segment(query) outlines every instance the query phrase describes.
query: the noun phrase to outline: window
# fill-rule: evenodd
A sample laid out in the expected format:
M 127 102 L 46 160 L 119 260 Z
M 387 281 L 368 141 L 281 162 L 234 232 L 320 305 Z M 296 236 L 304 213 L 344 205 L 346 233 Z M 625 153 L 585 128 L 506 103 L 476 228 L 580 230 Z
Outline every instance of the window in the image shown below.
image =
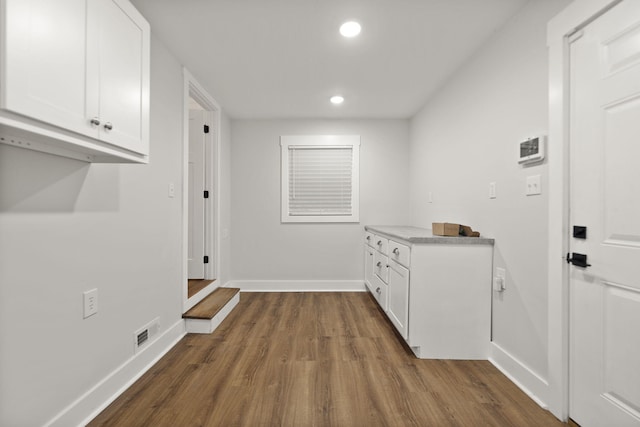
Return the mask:
M 312 136 L 281 136 L 282 222 L 359 222 L 359 157 L 360 135 L 314 135 Z

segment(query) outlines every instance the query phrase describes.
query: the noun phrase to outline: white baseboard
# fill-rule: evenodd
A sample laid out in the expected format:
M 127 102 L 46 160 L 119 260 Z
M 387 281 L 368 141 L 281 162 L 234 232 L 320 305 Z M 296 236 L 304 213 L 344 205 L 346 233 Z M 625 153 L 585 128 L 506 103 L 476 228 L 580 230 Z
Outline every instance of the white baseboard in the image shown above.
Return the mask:
M 240 288 L 242 292 L 344 292 L 365 291 L 365 285 L 363 280 L 233 280 L 224 285 L 230 287 Z
M 212 319 L 197 319 L 189 318 L 185 319 L 185 324 L 187 333 L 191 333 L 210 334 L 217 328 L 239 302 L 241 294 L 237 293 Z
M 515 384 L 541 407 L 548 410 L 547 399 L 549 387 L 548 382 L 533 371 L 508 352 L 493 342 L 491 342 L 489 361 Z
M 180 320 L 166 330 L 154 341 L 150 343 L 141 351 L 129 359 L 92 388 L 62 411 L 45 425 L 49 427 L 84 426 L 94 418 L 137 380 L 186 335 L 184 320 Z

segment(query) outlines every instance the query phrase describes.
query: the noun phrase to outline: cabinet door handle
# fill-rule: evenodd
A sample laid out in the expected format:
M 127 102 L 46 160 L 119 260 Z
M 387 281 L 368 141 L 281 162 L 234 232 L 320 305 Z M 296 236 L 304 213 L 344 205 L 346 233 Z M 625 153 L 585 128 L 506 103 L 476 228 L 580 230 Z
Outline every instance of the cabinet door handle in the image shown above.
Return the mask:
M 382 245 L 382 241 L 380 239 L 377 243 L 378 246 L 381 246 Z
M 376 290 L 376 293 L 380 294 L 381 292 L 381 290 L 379 286 Z
M 90 120 L 90 123 L 95 126 L 99 126 L 101 122 L 100 122 L 99 118 L 95 117 Z
M 113 129 L 113 127 L 112 123 L 108 122 L 104 124 L 104 128 L 109 131 Z
M 394 248 L 392 252 L 394 254 L 398 255 L 399 253 L 399 248 Z
M 381 262 L 377 262 L 376 266 L 379 267 L 383 266 L 382 265 Z
M 371 240 L 371 236 L 367 236 L 366 239 L 366 240 L 370 241 Z

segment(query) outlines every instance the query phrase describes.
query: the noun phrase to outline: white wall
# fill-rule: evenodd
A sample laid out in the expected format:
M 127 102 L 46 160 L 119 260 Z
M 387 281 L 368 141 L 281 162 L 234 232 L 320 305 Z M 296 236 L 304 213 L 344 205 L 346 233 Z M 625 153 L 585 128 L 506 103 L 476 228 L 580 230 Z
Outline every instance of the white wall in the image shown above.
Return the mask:
M 183 77 L 181 66 L 156 40 L 152 38 L 151 73 L 151 152 L 149 165 L 90 164 L 0 144 L 0 425 L 13 427 L 43 425 L 133 357 L 133 332 L 159 315 L 162 334 L 181 322 L 182 296 L 181 271 L 181 193 L 168 199 L 167 188 L 169 182 L 180 183 L 181 163 Z M 99 313 L 83 321 L 82 292 L 93 288 L 98 288 Z M 79 410 L 75 417 L 90 415 Z M 76 424 L 64 420 L 63 425 Z
M 219 209 L 220 213 L 220 246 L 218 249 L 220 253 L 220 268 L 218 274 L 217 280 L 222 287 L 230 281 L 231 255 L 231 242 L 230 238 L 231 218 L 231 123 L 230 119 L 223 111 L 221 115 L 221 135 L 219 155 L 220 157 L 220 205 Z
M 367 224 L 405 224 L 408 220 L 408 120 L 233 120 L 232 125 L 231 186 L 231 278 L 245 288 L 245 281 L 296 281 L 317 280 L 333 282 L 346 281 L 363 281 L 363 227 Z M 280 135 L 293 135 L 299 134 L 361 134 L 360 163 L 360 224 L 280 224 Z M 256 284 L 258 289 L 274 285 L 270 284 Z
M 410 164 L 410 187 L 411 221 L 414 225 L 429 227 L 433 221 L 457 222 L 469 225 L 496 240 L 494 266 L 507 268 L 507 289 L 502 295 L 494 294 L 492 318 L 494 349 L 505 362 L 503 368 L 538 398 L 544 401 L 547 371 L 547 211 L 548 207 L 546 162 L 540 165 L 523 167 L 517 164 L 517 143 L 530 136 L 547 133 L 547 69 L 546 22 L 568 4 L 568 0 L 541 0 L 530 2 L 463 67 L 448 82 L 411 121 Z M 541 175 L 543 194 L 538 196 L 525 196 L 526 176 Z M 489 182 L 496 182 L 498 198 L 490 200 L 487 195 Z M 428 203 L 428 192 L 432 193 L 433 203 Z

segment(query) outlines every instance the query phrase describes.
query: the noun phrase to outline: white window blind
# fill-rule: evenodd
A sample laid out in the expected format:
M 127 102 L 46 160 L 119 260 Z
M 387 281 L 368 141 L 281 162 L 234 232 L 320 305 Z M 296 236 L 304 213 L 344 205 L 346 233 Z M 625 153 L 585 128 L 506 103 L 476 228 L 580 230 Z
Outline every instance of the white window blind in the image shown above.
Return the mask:
M 287 137 L 283 136 L 281 140 L 282 152 L 282 210 L 282 222 L 358 222 L 358 166 L 359 136 L 307 136 Z
M 353 151 L 352 147 L 289 147 L 289 215 L 352 215 L 352 163 Z

